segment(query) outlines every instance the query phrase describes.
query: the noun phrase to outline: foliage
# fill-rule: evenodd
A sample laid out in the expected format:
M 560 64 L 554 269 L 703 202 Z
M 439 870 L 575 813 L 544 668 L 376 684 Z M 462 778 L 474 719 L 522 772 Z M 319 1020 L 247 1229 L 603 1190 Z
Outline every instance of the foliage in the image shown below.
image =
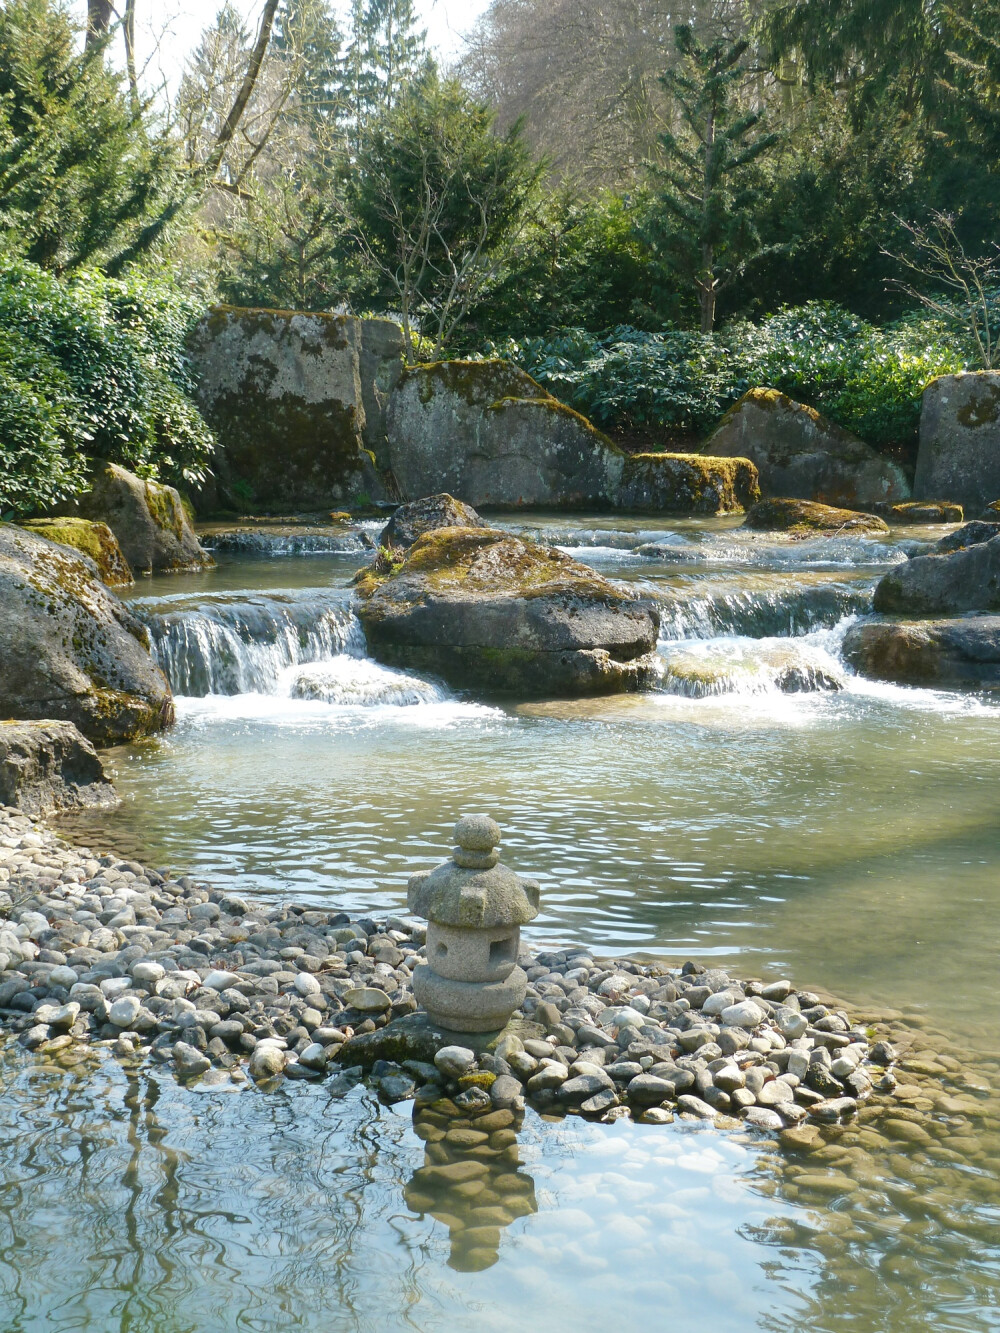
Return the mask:
M 1000 313 L 995 302 L 1000 284 L 1000 252 L 995 245 L 988 254 L 977 257 L 967 253 L 956 232 L 954 216 L 933 211 L 927 226 L 903 223 L 911 245 L 911 254 L 899 256 L 910 280 L 898 283 L 904 292 L 939 318 L 959 340 L 968 342 L 974 349 L 975 364 L 982 369 L 994 369 L 1000 362 Z
M 439 357 L 470 310 L 498 278 L 525 225 L 539 175 L 517 124 L 504 134 L 496 133 L 494 112 L 472 99 L 455 79 L 442 80 L 431 69 L 407 89 L 394 108 L 369 126 L 345 184 L 344 209 L 356 251 L 377 277 L 382 299 L 399 311 L 411 359 L 419 332 L 434 337 L 435 357 Z
M 146 123 L 147 107 L 132 104 L 119 76 L 107 67 L 103 42 L 79 50 L 79 29 L 62 6 L 49 0 L 11 0 L 0 8 L 0 234 L 6 247 L 55 272 L 114 260 L 169 193 L 174 179 L 171 147 L 164 138 L 150 139 Z
M 488 350 L 512 359 L 555 394 L 608 430 L 681 429 L 707 433 L 731 405 L 750 388 L 766 384 L 810 405 L 878 448 L 910 442 L 917 427 L 921 391 L 932 377 L 964 368 L 963 355 L 937 322 L 912 320 L 881 330 L 834 306 L 814 304 L 780 312 L 757 325 L 739 322 L 711 335 L 682 331 L 646 334 L 625 325 L 596 336 L 580 330 L 565 330 L 552 337 L 511 342 Z
M 651 276 L 649 251 L 634 227 L 638 195 L 627 199 L 610 190 L 585 197 L 566 186 L 550 193 L 531 214 L 496 281 L 473 308 L 459 345 L 466 351 L 486 338 L 539 336 L 554 328 L 577 326 L 599 328 L 619 323 L 640 322 L 639 307 L 649 309 Z
M 82 487 L 88 458 L 107 458 L 143 473 L 171 480 L 200 480 L 212 447 L 212 437 L 191 399 L 193 388 L 184 351 L 185 333 L 204 300 L 198 294 L 182 295 L 164 281 L 134 276 L 119 282 L 87 270 L 64 282 L 27 261 L 10 259 L 0 267 L 0 378 L 3 400 L 0 404 L 0 508 L 24 512 L 42 509 Z
M 779 141 L 776 132 L 759 132 L 762 111 L 751 109 L 745 95 L 747 72 L 744 61 L 750 42 L 718 40 L 702 45 L 688 23 L 676 27 L 676 43 L 680 62 L 662 76 L 679 122 L 677 131 L 669 130 L 659 137 L 664 161 L 653 172 L 660 186 L 645 229 L 656 259 L 669 277 L 693 284 L 698 294 L 701 333 L 712 332 L 719 292 L 739 275 L 763 250 L 756 222 L 762 199 L 761 181 L 753 165 Z

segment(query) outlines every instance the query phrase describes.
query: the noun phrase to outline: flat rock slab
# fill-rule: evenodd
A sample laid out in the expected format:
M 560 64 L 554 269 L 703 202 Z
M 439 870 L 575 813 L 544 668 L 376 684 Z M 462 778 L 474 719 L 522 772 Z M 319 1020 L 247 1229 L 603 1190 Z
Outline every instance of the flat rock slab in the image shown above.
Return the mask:
M 895 622 L 870 621 L 856 624 L 849 629 L 844 639 L 844 654 L 847 661 L 862 675 L 901 684 L 938 687 L 1000 688 L 1000 615 L 984 615 L 965 618 Z

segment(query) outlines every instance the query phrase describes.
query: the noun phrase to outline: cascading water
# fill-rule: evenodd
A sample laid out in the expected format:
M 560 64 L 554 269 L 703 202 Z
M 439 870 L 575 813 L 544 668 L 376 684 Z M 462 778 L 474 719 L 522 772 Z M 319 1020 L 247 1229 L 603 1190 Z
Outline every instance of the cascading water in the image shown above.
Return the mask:
M 269 696 L 278 715 L 302 718 L 303 706 L 322 704 L 337 708 L 405 707 L 444 704 L 453 698 L 442 685 L 379 665 L 367 656 L 363 632 L 344 591 L 313 589 L 254 597 L 243 595 L 160 613 L 139 609 L 150 630 L 152 651 L 178 698 L 188 701 L 183 711 L 196 716 L 227 715 L 246 709 L 259 716 L 261 696 Z M 234 702 L 223 707 L 210 702 L 221 697 Z M 210 708 L 194 707 L 193 700 L 208 700 Z
M 310 590 L 306 592 L 223 600 L 163 614 L 146 614 L 153 654 L 177 695 L 193 697 L 255 693 L 278 693 L 281 676 L 290 666 L 327 660 L 343 654 L 361 658 L 366 650 L 363 634 L 343 592 Z
M 660 644 L 692 639 L 705 640 L 730 635 L 754 639 L 760 638 L 794 637 L 836 625 L 846 617 L 869 613 L 872 600 L 872 581 L 824 582 L 791 584 L 785 579 L 772 584 L 759 580 L 754 584 L 708 585 L 703 582 L 691 587 L 654 591 L 661 614 Z

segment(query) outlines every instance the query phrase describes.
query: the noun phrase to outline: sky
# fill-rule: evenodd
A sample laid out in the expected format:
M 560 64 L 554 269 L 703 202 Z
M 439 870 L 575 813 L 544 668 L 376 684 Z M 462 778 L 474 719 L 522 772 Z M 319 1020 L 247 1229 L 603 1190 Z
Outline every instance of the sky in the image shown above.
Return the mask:
M 165 81 L 171 89 L 175 88 L 187 57 L 195 47 L 202 29 L 209 24 L 222 4 L 222 0 L 137 0 L 137 47 L 141 66 L 145 64 L 147 84 L 155 88 Z M 415 0 L 415 9 L 427 30 L 429 46 L 445 63 L 461 51 L 461 36 L 487 8 L 488 0 Z M 235 5 L 255 28 L 262 6 L 262 0 L 234 0 Z M 74 8 L 85 18 L 87 0 L 74 0 Z M 334 0 L 335 8 L 345 9 L 347 0 Z

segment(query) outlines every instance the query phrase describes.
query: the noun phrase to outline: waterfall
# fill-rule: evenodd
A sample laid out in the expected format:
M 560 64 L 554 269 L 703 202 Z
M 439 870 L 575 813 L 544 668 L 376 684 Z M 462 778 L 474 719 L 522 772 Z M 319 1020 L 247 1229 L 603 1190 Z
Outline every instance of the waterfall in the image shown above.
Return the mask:
M 372 548 L 372 541 L 366 532 L 324 533 L 276 533 L 251 529 L 220 533 L 205 540 L 206 547 L 216 553 L 236 554 L 263 557 L 276 557 L 302 555 L 362 555 Z
M 325 661 L 343 654 L 360 658 L 365 652 L 364 636 L 343 592 L 312 589 L 300 594 L 286 593 L 219 601 L 163 614 L 145 613 L 153 654 L 176 695 L 197 697 L 251 693 L 279 694 L 282 674 L 295 665 Z
M 829 582 L 791 585 L 783 581 L 775 586 L 705 588 L 701 586 L 669 592 L 657 589 L 654 594 L 661 613 L 660 643 L 664 644 L 690 639 L 704 640 L 729 635 L 754 638 L 797 636 L 837 624 L 847 616 L 866 614 L 871 610 L 872 584 L 868 581 L 853 583 Z

